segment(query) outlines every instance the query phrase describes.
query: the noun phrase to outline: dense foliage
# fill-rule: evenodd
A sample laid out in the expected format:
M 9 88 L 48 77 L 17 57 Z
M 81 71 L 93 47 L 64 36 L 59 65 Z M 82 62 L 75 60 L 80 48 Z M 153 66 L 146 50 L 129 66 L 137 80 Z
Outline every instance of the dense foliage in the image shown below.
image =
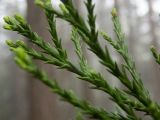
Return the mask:
M 48 23 L 49 27 L 49 31 L 51 35 L 54 46 L 47 42 L 41 37 L 37 33 L 33 32 L 31 28 L 23 17 L 17 14 L 13 17 L 4 17 L 5 24 L 4 28 L 8 30 L 15 31 L 29 39 L 31 43 L 37 45 L 41 50 L 39 51 L 26 45 L 23 41 L 19 40 L 15 42 L 11 40 L 6 41 L 7 45 L 10 47 L 11 51 L 15 53 L 15 60 L 18 65 L 24 70 L 29 72 L 50 88 L 55 93 L 62 97 L 62 99 L 76 107 L 80 109 L 85 117 L 89 117 L 100 120 L 143 120 L 135 113 L 138 111 L 145 113 L 146 116 L 151 116 L 155 120 L 160 120 L 160 105 L 152 100 L 149 93 L 143 84 L 140 76 L 136 69 L 135 64 L 130 55 L 128 51 L 128 48 L 125 42 L 125 36 L 122 30 L 117 11 L 114 8 L 111 13 L 114 27 L 115 34 L 118 38 L 114 41 L 107 33 L 97 30 L 96 25 L 96 16 L 94 13 L 94 8 L 95 6 L 92 2 L 92 0 L 87 0 L 85 3 L 88 13 L 88 21 L 86 22 L 80 15 L 74 6 L 71 0 L 67 0 L 63 1 L 60 5 L 61 11 L 57 11 L 52 5 L 50 0 L 35 0 L 36 4 L 40 6 L 44 10 Z M 90 104 L 90 103 L 77 97 L 72 91 L 63 89 L 55 80 L 48 77 L 47 73 L 39 68 L 33 61 L 33 59 L 37 59 L 42 61 L 48 64 L 54 65 L 61 69 L 65 69 L 77 75 L 78 79 L 86 81 L 92 85 L 92 88 L 102 91 L 109 95 L 111 100 L 118 105 L 123 112 L 119 111 L 109 112 L 103 108 L 99 108 Z M 62 47 L 61 39 L 58 35 L 56 29 L 56 18 L 59 18 L 69 22 L 72 27 L 71 35 L 71 39 L 74 45 L 76 53 L 79 59 L 79 66 L 77 66 L 68 58 L 67 51 Z M 124 90 L 111 86 L 105 78 L 98 72 L 89 66 L 85 57 L 82 51 L 81 42 L 83 42 L 87 44 L 89 50 L 93 52 L 99 59 L 100 63 L 106 68 L 108 72 L 116 77 L 128 90 Z M 118 64 L 111 56 L 106 44 L 105 48 L 102 47 L 98 39 L 98 36 L 102 36 L 106 42 L 112 46 L 121 56 L 124 60 L 124 63 Z M 151 50 L 158 64 L 160 64 L 160 56 L 157 51 L 153 46 Z M 79 116 L 77 119 L 84 119 Z

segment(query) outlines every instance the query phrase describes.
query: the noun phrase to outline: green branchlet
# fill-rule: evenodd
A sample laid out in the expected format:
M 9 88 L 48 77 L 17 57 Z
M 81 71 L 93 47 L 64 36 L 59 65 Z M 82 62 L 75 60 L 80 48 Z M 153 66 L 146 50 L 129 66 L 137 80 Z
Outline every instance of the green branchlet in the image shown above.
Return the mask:
M 83 117 L 82 113 L 80 112 L 78 112 L 76 118 L 76 120 L 84 120 Z
M 151 49 L 151 51 L 157 63 L 160 64 L 160 55 L 156 49 L 156 48 L 152 46 Z
M 128 52 L 128 48 L 126 44 L 125 43 L 125 37 L 123 32 L 121 26 L 117 13 L 115 8 L 114 8 L 111 13 L 112 13 L 112 19 L 114 26 L 114 30 L 117 37 L 117 39 L 116 41 L 111 39 L 108 35 L 103 32 L 101 33 L 105 40 L 107 40 L 116 50 L 123 58 L 126 64 L 124 64 L 122 65 L 124 70 L 126 69 L 131 75 L 133 80 L 131 82 L 128 78 L 126 74 L 122 75 L 123 76 L 127 79 L 124 82 L 123 79 L 120 79 L 123 84 L 129 89 L 129 94 L 133 95 L 135 97 L 145 106 L 148 111 L 149 115 L 150 113 L 154 119 L 156 119 L 160 117 L 160 113 L 159 112 L 155 114 L 154 111 L 158 111 L 159 107 L 157 104 L 157 103 L 152 102 L 152 101 L 149 94 L 147 90 L 145 89 L 139 74 L 136 69 L 135 64 L 130 56 Z M 153 106 L 151 111 L 150 105 L 151 107 L 153 103 L 154 107 Z M 158 110 L 153 110 L 153 109 L 157 109 Z
M 9 44 L 10 48 L 15 54 L 15 60 L 18 65 L 23 69 L 29 72 L 39 79 L 42 82 L 48 86 L 54 92 L 61 96 L 62 100 L 68 102 L 76 107 L 77 107 L 83 110 L 83 113 L 90 116 L 91 117 L 102 120 L 112 120 L 112 118 L 114 118 L 118 120 L 121 120 L 121 117 L 115 116 L 106 112 L 105 110 L 97 108 L 94 107 L 84 100 L 82 100 L 75 96 L 75 94 L 70 90 L 64 90 L 60 87 L 56 81 L 57 80 L 52 80 L 48 78 L 48 76 L 45 72 L 40 70 L 32 61 L 31 57 L 26 53 L 25 49 L 19 46 L 20 47 L 13 47 L 14 42 L 13 44 Z M 9 42 L 8 40 L 7 44 Z M 120 119 L 117 119 L 118 118 Z
M 130 55 L 128 51 L 128 47 L 125 43 L 125 36 L 122 30 L 118 14 L 115 8 L 113 9 L 111 13 L 114 26 L 114 30 L 118 40 L 113 40 L 108 34 L 104 32 L 99 32 L 103 37 L 121 56 L 125 62 L 120 65 L 112 59 L 107 47 L 106 46 L 104 50 L 101 46 L 98 40 L 98 31 L 96 28 L 96 15 L 94 15 L 94 9 L 95 5 L 93 4 L 92 0 L 87 0 L 85 3 L 88 13 L 88 19 L 87 23 L 80 15 L 73 5 L 72 0 L 66 0 L 64 4 L 60 4 L 61 11 L 57 11 L 53 8 L 50 0 L 35 0 L 35 3 L 40 6 L 44 10 L 49 26 L 49 31 L 51 35 L 52 40 L 54 44 L 53 46 L 49 43 L 45 42 L 37 33 L 32 31 L 31 27 L 29 26 L 24 18 L 18 14 L 13 17 L 4 17 L 5 24 L 4 28 L 8 30 L 15 31 L 24 36 L 28 38 L 30 42 L 38 46 L 42 50 L 40 51 L 36 50 L 27 46 L 24 42 L 19 40 L 15 42 L 10 41 L 12 40 L 7 40 L 6 43 L 15 54 L 15 60 L 18 65 L 23 69 L 29 72 L 50 88 L 56 93 L 61 96 L 64 100 L 70 103 L 74 106 L 82 110 L 82 114 L 86 114 L 95 119 L 104 120 L 141 120 L 141 118 L 134 113 L 137 111 L 145 112 L 148 116 L 149 115 L 155 120 L 159 120 L 160 116 L 160 106 L 155 102 L 151 98 L 147 90 L 145 89 L 139 74 L 136 69 L 135 64 Z M 71 91 L 63 90 L 58 84 L 55 80 L 51 80 L 45 72 L 41 70 L 33 63 L 32 59 L 37 59 L 42 61 L 48 64 L 54 65 L 62 69 L 65 69 L 76 74 L 79 79 L 89 82 L 92 86 L 92 88 L 100 90 L 108 94 L 111 100 L 117 104 L 126 115 L 122 115 L 120 112 L 116 113 L 109 113 L 102 109 L 94 107 L 90 104 L 84 100 L 82 100 L 75 96 Z M 87 61 L 82 51 L 81 44 L 81 40 L 88 45 L 89 49 L 99 58 L 101 63 L 105 66 L 110 73 L 119 79 L 122 84 L 126 86 L 127 90 L 121 90 L 117 88 L 112 87 L 104 77 L 99 73 L 88 65 Z M 79 59 L 79 66 L 74 65 L 69 59 L 66 50 L 63 48 L 61 40 L 58 35 L 56 29 L 56 18 L 62 19 L 70 23 L 73 28 L 71 34 L 71 39 L 74 45 L 76 53 Z M 155 48 L 152 47 L 151 50 L 158 64 L 160 64 L 160 56 Z M 128 72 L 132 76 L 128 78 Z M 132 97 L 129 96 L 134 96 L 134 100 Z

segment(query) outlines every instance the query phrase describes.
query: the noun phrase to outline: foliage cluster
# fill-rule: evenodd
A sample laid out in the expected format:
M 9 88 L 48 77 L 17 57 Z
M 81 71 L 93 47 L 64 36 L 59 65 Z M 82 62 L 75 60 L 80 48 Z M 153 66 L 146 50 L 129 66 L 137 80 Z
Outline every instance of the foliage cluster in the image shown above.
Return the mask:
M 92 0 L 87 0 L 85 3 L 88 14 L 88 21 L 85 21 L 80 15 L 74 6 L 72 0 L 66 0 L 60 4 L 61 11 L 57 11 L 52 5 L 50 0 L 36 0 L 35 3 L 43 9 L 45 13 L 48 22 L 49 30 L 54 46 L 47 42 L 35 32 L 31 28 L 23 17 L 17 14 L 13 17 L 4 17 L 5 24 L 4 28 L 11 31 L 15 31 L 29 39 L 29 41 L 37 46 L 42 50 L 39 51 L 34 49 L 25 44 L 22 40 L 17 40 L 15 43 L 11 40 L 7 40 L 6 42 L 12 52 L 15 53 L 15 60 L 18 65 L 23 69 L 28 72 L 32 74 L 51 89 L 55 93 L 59 95 L 63 100 L 69 103 L 78 108 L 82 111 L 81 114 L 85 117 L 78 116 L 77 119 L 93 118 L 99 120 L 143 120 L 136 114 L 136 110 L 145 113 L 145 115 L 150 116 L 155 120 L 160 120 L 160 105 L 152 100 L 149 93 L 143 84 L 140 76 L 136 69 L 135 64 L 130 55 L 128 51 L 128 48 L 125 42 L 125 36 L 122 30 L 117 11 L 114 8 L 111 13 L 114 27 L 115 34 L 118 39 L 114 40 L 105 32 L 100 32 L 96 27 L 96 16 L 94 13 L 94 9 L 95 5 L 93 4 Z M 65 69 L 77 75 L 77 78 L 81 80 L 86 81 L 91 84 L 93 89 L 96 89 L 104 92 L 109 95 L 111 100 L 118 105 L 123 112 L 117 111 L 109 112 L 103 108 L 99 108 L 90 104 L 90 103 L 77 97 L 71 90 L 66 90 L 61 87 L 55 80 L 48 77 L 47 73 L 39 68 L 33 61 L 34 58 L 48 64 L 56 66 L 60 69 Z M 73 63 L 69 58 L 66 51 L 62 45 L 61 39 L 58 35 L 56 29 L 56 18 L 58 18 L 67 21 L 72 26 L 71 37 L 72 42 L 74 45 L 76 53 L 79 59 L 78 66 Z M 87 45 L 89 50 L 93 52 L 99 59 L 100 63 L 105 67 L 107 71 L 118 79 L 128 90 L 121 89 L 111 86 L 101 73 L 98 72 L 89 66 L 85 57 L 82 51 L 81 42 L 83 42 Z M 106 44 L 105 48 L 102 47 L 98 39 L 98 36 L 102 36 L 106 42 L 114 48 L 120 55 L 124 60 L 124 63 L 119 64 L 112 58 L 110 53 Z M 151 50 L 158 64 L 160 64 L 160 56 L 157 51 L 153 46 Z

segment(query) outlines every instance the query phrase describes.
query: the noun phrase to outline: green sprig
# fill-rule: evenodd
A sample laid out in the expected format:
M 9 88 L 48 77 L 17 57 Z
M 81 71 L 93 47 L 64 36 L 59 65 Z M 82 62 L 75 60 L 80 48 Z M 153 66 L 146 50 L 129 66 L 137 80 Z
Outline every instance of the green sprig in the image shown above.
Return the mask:
M 152 46 L 151 49 L 151 51 L 157 63 L 160 64 L 160 55 L 154 46 Z
M 133 80 L 129 80 L 129 79 L 126 74 L 121 73 L 121 76 L 127 79 L 119 79 L 129 90 L 129 94 L 134 96 L 135 97 L 146 107 L 147 113 L 148 114 L 150 114 L 154 119 L 158 119 L 160 116 L 159 110 L 160 106 L 156 103 L 152 101 L 148 91 L 145 89 L 139 74 L 136 69 L 134 61 L 132 59 L 129 54 L 127 45 L 125 43 L 125 37 L 123 32 L 121 26 L 118 15 L 115 8 L 114 8 L 111 13 L 112 15 L 112 19 L 114 26 L 114 30 L 116 34 L 117 38 L 117 41 L 112 40 L 107 34 L 103 32 L 101 33 L 105 40 L 107 40 L 116 50 L 123 58 L 126 64 L 123 64 L 124 68 L 124 69 L 128 70 L 128 71 L 131 75 Z M 155 53 L 153 49 L 152 48 L 153 53 Z M 155 112 L 156 110 L 156 114 Z
M 86 114 L 95 119 L 104 120 L 141 120 L 141 118 L 136 115 L 134 111 L 139 111 L 144 112 L 148 115 L 150 115 L 154 120 L 158 120 L 160 117 L 160 105 L 154 102 L 151 98 L 148 92 L 145 88 L 143 84 L 139 74 L 136 69 L 135 64 L 128 51 L 128 47 L 125 43 L 125 36 L 122 29 L 116 9 L 114 8 L 111 13 L 114 26 L 114 30 L 118 40 L 114 40 L 110 37 L 104 32 L 100 32 L 103 37 L 121 56 L 124 59 L 125 63 L 118 65 L 118 63 L 112 59 L 107 47 L 103 48 L 100 44 L 98 40 L 98 31 L 96 28 L 96 16 L 94 13 L 94 9 L 95 5 L 93 4 L 92 0 L 87 0 L 85 3 L 87 9 L 88 15 L 88 21 L 86 22 L 73 5 L 72 0 L 66 0 L 66 2 L 60 4 L 61 11 L 56 11 L 53 7 L 50 0 L 35 0 L 36 4 L 40 6 L 44 10 L 49 26 L 49 31 L 52 38 L 53 46 L 49 43 L 44 40 L 35 32 L 33 32 L 31 28 L 23 17 L 18 14 L 13 17 L 4 17 L 5 24 L 4 28 L 8 30 L 15 31 L 24 36 L 28 38 L 30 42 L 38 46 L 42 50 L 39 51 L 29 47 L 23 42 L 19 40 L 14 43 L 10 40 L 6 41 L 11 50 L 15 53 L 15 60 L 18 65 L 23 69 L 29 72 L 50 88 L 56 93 L 62 97 L 65 101 L 70 103 L 74 106 L 82 110 L 82 114 Z M 124 115 L 119 111 L 111 113 L 106 112 L 104 109 L 100 109 L 95 107 L 84 100 L 82 100 L 77 97 L 71 92 L 67 90 L 63 90 L 58 84 L 55 80 L 50 79 L 46 73 L 38 68 L 33 62 L 32 58 L 40 60 L 48 64 L 54 65 L 62 69 L 65 69 L 71 72 L 76 74 L 79 79 L 89 82 L 92 86 L 92 88 L 103 91 L 109 95 L 111 100 L 117 104 L 125 113 Z M 81 40 L 88 45 L 88 48 L 99 58 L 101 63 L 105 66 L 110 73 L 119 79 L 122 84 L 126 86 L 127 90 L 121 90 L 121 89 L 112 87 L 104 77 L 98 72 L 89 66 L 85 57 L 82 51 L 81 44 Z M 56 18 L 62 19 L 70 23 L 73 28 L 72 30 L 71 39 L 74 45 L 76 53 L 79 59 L 79 66 L 74 65 L 71 60 L 69 60 L 66 50 L 63 48 L 62 44 L 61 39 L 58 35 L 56 29 Z M 158 64 L 160 64 L 160 56 L 155 48 L 150 48 Z M 128 78 L 128 72 L 132 76 Z M 129 97 L 134 96 L 135 98 Z
M 94 107 L 84 100 L 82 100 L 75 96 L 75 95 L 71 90 L 69 91 L 62 89 L 55 80 L 50 79 L 46 73 L 38 68 L 37 67 L 32 61 L 31 57 L 27 54 L 24 48 L 20 47 L 10 47 L 10 48 L 15 54 L 15 60 L 18 65 L 23 69 L 31 73 L 32 74 L 42 82 L 46 85 L 55 93 L 62 97 L 62 101 L 63 100 L 73 105 L 74 106 L 79 108 L 83 110 L 83 113 L 97 119 L 102 120 L 112 120 L 112 118 L 116 118 L 117 120 L 121 120 L 120 119 L 121 117 L 118 119 L 117 118 L 117 116 L 113 116 L 113 115 L 108 113 L 103 109 L 96 108 Z

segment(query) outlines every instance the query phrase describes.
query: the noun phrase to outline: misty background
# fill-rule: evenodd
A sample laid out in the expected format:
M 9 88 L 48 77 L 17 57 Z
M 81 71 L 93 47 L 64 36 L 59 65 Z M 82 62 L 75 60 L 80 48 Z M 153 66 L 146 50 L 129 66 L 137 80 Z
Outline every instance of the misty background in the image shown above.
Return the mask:
M 43 11 L 34 5 L 33 0 L 0 0 L 0 120 L 74 120 L 77 110 L 67 103 L 60 101 L 58 96 L 50 92 L 47 87 L 25 72 L 20 70 L 15 64 L 13 60 L 13 56 L 5 44 L 5 40 L 10 39 L 14 40 L 19 39 L 25 40 L 30 45 L 26 39 L 13 32 L 4 31 L 2 27 L 4 23 L 2 18 L 5 16 L 11 16 L 17 13 L 24 15 L 35 32 L 36 31 L 39 35 L 46 39 L 46 41 L 50 39 L 50 36 L 47 30 L 47 23 Z M 135 61 L 138 71 L 141 75 L 145 87 L 149 90 L 151 95 L 154 100 L 160 103 L 160 72 L 159 68 L 155 62 L 150 51 L 150 47 L 153 45 L 160 50 L 160 0 L 92 0 L 96 3 L 95 12 L 97 15 L 97 28 L 106 32 L 113 38 L 115 38 L 110 12 L 113 7 L 117 8 L 125 35 L 126 35 L 126 42 L 129 47 L 129 51 Z M 44 68 L 52 77 L 56 78 L 63 87 L 74 90 L 78 95 L 96 105 L 101 106 L 110 111 L 117 109 L 108 98 L 108 96 L 102 92 L 89 89 L 90 85 L 85 82 L 76 80 L 75 75 L 63 70 L 57 70 L 56 67 L 38 63 L 39 66 Z M 77 57 L 76 59 L 73 46 L 70 40 L 70 27 L 67 22 L 58 19 L 57 22 L 58 33 L 62 39 L 63 44 L 72 60 L 76 63 Z M 98 61 L 95 55 L 87 50 L 85 44 L 83 46 L 83 50 L 87 58 L 90 65 L 98 71 L 102 73 L 111 85 L 123 88 L 122 84 L 117 81 L 114 77 L 108 74 L 103 66 Z M 87 20 L 86 10 L 82 0 L 73 0 L 76 7 L 82 16 Z M 119 63 L 123 62 L 120 56 L 110 47 L 109 47 L 113 58 Z M 102 44 L 108 44 L 100 36 L 100 40 Z M 52 0 L 53 4 L 57 5 L 57 0 Z

